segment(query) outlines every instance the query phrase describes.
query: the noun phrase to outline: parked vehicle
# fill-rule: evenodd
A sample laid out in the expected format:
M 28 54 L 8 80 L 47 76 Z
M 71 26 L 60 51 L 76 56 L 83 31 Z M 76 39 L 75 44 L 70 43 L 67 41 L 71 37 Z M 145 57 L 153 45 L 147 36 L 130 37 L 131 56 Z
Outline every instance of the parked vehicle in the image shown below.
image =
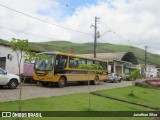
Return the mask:
M 110 73 L 112 74 L 108 74 L 108 76 L 105 81 L 106 82 L 108 81 L 113 82 L 117 82 L 115 81 L 121 82 L 122 78 L 123 77 L 116 75 L 118 74 Z
M 68 82 L 87 82 L 88 80 L 91 81 L 91 84 L 96 85 L 100 82 L 98 81 L 104 81 L 106 78 L 108 70 L 108 62 L 107 60 L 103 60 L 90 57 L 77 56 L 77 55 L 59 52 L 45 52 L 41 53 L 38 53 L 49 57 L 48 58 L 46 61 L 44 58 L 42 58 L 36 61 L 35 62 L 33 78 L 34 80 L 39 82 L 43 84 L 43 85 L 47 85 L 50 83 L 56 84 L 56 86 L 60 87 L 64 87 L 67 83 Z M 89 77 L 88 79 L 88 75 L 89 73 Z
M 11 89 L 13 89 L 17 88 L 18 84 L 20 83 L 20 79 L 19 76 L 9 73 L 8 73 L 4 70 L 1 68 L 0 69 L 0 87 L 7 86 Z

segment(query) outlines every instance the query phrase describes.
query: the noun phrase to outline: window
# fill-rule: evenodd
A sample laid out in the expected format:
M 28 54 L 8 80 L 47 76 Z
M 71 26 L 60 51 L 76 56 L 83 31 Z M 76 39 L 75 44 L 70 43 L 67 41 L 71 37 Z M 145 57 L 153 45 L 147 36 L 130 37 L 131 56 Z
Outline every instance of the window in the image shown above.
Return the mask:
M 49 59 L 41 59 L 35 62 L 35 69 L 38 70 L 44 71 L 48 71 L 52 70 L 53 59 L 51 55 L 48 55 Z
M 95 67 L 95 69 L 102 69 L 102 66 L 101 66 L 99 61 L 94 61 Z
M 90 65 L 94 64 L 93 63 L 93 60 L 87 60 L 87 64 Z
M 58 68 L 62 69 L 66 67 L 67 61 L 67 56 L 59 55 L 58 56 L 57 54 L 56 59 L 55 67 Z
M 78 68 L 78 59 L 75 57 L 70 57 L 69 62 L 69 67 L 72 68 Z
M 105 70 L 107 69 L 107 63 L 103 62 L 100 62 L 100 66 L 102 66 L 102 69 Z
M 78 61 L 78 65 L 85 64 L 86 64 L 86 60 L 84 59 L 79 59 Z

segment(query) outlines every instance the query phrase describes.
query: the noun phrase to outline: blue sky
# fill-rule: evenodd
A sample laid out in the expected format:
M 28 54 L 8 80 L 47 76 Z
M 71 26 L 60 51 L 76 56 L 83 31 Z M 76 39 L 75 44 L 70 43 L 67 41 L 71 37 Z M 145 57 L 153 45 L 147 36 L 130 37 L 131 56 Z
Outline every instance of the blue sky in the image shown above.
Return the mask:
M 61 0 L 62 5 L 63 4 L 65 4 L 70 5 L 67 7 L 72 8 L 74 9 L 75 8 L 81 7 L 80 6 L 93 5 L 97 3 L 97 0 Z
M 87 6 L 96 5 L 97 4 L 97 0 L 60 0 L 60 2 L 64 15 L 71 15 L 79 8 Z
M 58 12 L 59 11 L 61 12 L 60 16 L 56 18 L 58 18 L 63 16 L 70 16 L 79 8 L 85 7 L 88 6 L 95 5 L 97 4 L 97 0 L 58 0 L 58 2 L 59 6 L 55 9 L 55 6 L 54 5 L 49 7 L 50 8 L 45 9 L 41 9 L 37 11 L 37 13 L 45 16 L 49 15 L 53 15 L 53 14 Z M 54 3 L 54 0 L 53 1 Z M 63 18 L 60 18 L 61 19 Z
M 61 0 L 61 2 L 59 3 L 61 3 L 63 7 L 62 7 L 64 11 L 64 13 L 68 14 L 69 15 L 73 14 L 75 11 L 77 9 L 81 7 L 86 7 L 89 6 L 87 7 L 94 5 L 96 5 L 100 2 L 106 2 L 104 3 L 108 4 L 108 8 L 114 8 L 114 5 L 113 7 L 112 2 L 115 0 Z M 129 1 L 131 0 L 128 0 L 125 2 Z

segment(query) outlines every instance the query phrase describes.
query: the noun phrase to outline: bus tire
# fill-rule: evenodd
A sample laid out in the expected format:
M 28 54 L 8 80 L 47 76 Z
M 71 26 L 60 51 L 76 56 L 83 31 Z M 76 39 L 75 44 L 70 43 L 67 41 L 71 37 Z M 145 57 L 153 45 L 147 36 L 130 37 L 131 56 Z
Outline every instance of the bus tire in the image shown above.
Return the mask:
M 64 77 L 60 77 L 58 82 L 57 85 L 60 89 L 61 88 L 65 86 L 66 84 L 66 78 Z
M 93 85 L 97 85 L 99 82 L 99 77 L 97 75 L 92 82 Z

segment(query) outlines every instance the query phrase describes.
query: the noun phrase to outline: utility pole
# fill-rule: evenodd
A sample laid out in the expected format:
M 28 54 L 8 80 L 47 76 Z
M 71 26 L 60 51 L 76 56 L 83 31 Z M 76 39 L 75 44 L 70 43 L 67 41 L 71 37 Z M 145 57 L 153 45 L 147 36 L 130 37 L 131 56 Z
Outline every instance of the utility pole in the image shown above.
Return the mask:
M 95 16 L 95 25 L 91 25 L 93 28 L 94 26 L 94 58 L 96 58 L 96 51 L 97 41 L 97 37 L 98 39 L 99 35 L 98 36 L 99 32 L 97 32 L 97 27 L 98 29 L 97 24 L 97 20 L 99 19 L 101 19 Z
M 146 70 L 147 64 L 147 46 L 145 46 L 145 73 L 147 69 Z

